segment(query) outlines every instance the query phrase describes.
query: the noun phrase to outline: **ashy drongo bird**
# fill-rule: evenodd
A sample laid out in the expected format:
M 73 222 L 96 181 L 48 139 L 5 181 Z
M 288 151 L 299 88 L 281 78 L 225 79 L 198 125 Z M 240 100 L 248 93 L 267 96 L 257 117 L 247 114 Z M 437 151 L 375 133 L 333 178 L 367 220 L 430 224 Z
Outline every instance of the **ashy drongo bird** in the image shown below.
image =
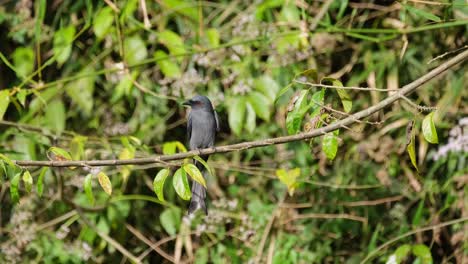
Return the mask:
M 196 95 L 196 96 L 182 104 L 192 107 L 188 117 L 187 134 L 190 150 L 201 149 L 214 146 L 216 133 L 219 131 L 219 123 L 217 114 L 212 105 L 211 101 L 206 96 Z M 192 181 L 192 196 L 188 210 L 189 215 L 199 209 L 203 209 L 206 215 L 208 213 L 206 203 L 206 191 L 204 187 L 196 181 Z M 207 171 L 203 164 L 195 160 L 195 164 L 202 174 L 205 179 Z M 207 162 L 208 159 L 208 154 L 200 157 Z

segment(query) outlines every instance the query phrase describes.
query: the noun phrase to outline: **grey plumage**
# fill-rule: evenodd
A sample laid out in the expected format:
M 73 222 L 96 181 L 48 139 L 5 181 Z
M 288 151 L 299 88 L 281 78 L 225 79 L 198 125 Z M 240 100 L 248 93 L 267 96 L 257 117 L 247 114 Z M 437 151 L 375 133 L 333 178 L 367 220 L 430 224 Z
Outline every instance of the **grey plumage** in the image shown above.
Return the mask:
M 191 107 L 191 111 L 188 118 L 187 133 L 190 150 L 206 148 L 214 146 L 216 133 L 219 129 L 219 123 L 217 115 L 213 108 L 210 100 L 205 96 L 198 95 L 183 104 Z M 191 214 L 199 209 L 203 209 L 206 215 L 207 214 L 206 197 L 206 191 L 204 187 L 195 181 L 192 181 L 192 196 L 188 210 L 188 213 Z M 195 161 L 195 164 L 202 173 L 205 180 L 207 172 L 203 165 L 199 162 Z M 208 155 L 200 157 L 206 161 L 208 159 Z

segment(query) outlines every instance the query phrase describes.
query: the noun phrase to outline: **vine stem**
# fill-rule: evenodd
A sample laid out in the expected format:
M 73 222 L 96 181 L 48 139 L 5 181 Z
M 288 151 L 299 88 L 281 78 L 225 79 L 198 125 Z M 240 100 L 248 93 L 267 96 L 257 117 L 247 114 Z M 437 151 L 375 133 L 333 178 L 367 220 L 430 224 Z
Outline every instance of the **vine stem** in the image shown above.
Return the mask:
M 196 150 L 170 155 L 162 155 L 144 158 L 126 159 L 89 160 L 69 161 L 50 161 L 14 160 L 15 165 L 26 167 L 38 166 L 43 167 L 70 167 L 103 166 L 136 165 L 160 163 L 188 158 L 195 156 L 232 152 L 284 143 L 309 139 L 323 135 L 333 131 L 350 125 L 381 110 L 407 95 L 431 80 L 439 76 L 457 64 L 465 61 L 468 57 L 468 50 L 465 51 L 452 58 L 410 83 L 404 86 L 396 92 L 385 99 L 376 104 L 349 116 L 337 122 L 318 129 L 314 129 L 308 132 L 294 135 L 277 137 L 239 143 Z

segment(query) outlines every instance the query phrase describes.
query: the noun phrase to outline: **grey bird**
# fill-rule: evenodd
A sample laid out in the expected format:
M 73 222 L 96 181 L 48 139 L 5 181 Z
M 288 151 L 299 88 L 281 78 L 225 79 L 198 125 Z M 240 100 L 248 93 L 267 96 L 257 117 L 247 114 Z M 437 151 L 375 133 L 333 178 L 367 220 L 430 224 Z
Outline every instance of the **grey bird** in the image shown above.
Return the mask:
M 220 129 L 218 117 L 216 112 L 213 108 L 211 101 L 206 96 L 196 95 L 195 97 L 183 103 L 183 105 L 190 106 L 191 110 L 188 117 L 187 134 L 190 150 L 201 149 L 214 146 L 216 133 Z M 208 213 L 206 203 L 206 190 L 202 185 L 195 181 L 192 181 L 192 196 L 188 210 L 189 215 L 201 208 L 207 216 Z M 195 164 L 206 180 L 207 169 L 198 161 L 194 160 Z M 208 155 L 205 155 L 200 158 L 206 161 L 208 160 Z

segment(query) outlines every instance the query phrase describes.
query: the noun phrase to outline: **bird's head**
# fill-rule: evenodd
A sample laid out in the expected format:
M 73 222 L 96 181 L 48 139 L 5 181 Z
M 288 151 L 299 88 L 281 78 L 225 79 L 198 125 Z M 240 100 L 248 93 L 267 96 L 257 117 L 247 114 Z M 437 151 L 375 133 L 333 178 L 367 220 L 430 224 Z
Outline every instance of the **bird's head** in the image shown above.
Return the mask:
M 213 110 L 213 107 L 211 102 L 206 96 L 196 95 L 196 96 L 189 100 L 184 102 L 183 104 L 184 106 L 188 106 L 195 110 L 197 109 L 204 110 Z

